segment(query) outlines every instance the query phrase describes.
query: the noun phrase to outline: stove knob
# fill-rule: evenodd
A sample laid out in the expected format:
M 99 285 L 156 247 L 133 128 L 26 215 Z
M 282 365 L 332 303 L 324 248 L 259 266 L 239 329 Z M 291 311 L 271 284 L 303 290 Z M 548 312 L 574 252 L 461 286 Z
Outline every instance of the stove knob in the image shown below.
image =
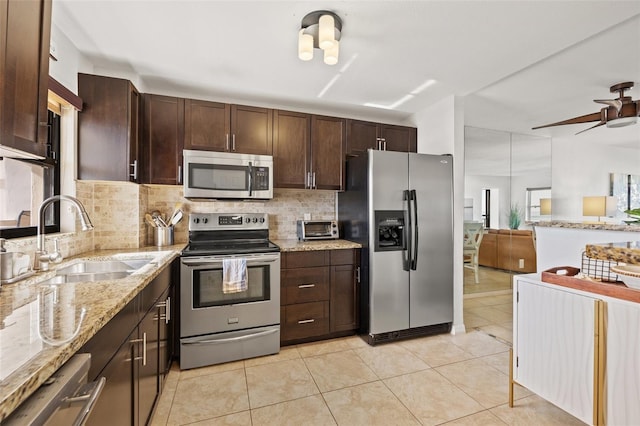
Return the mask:
M 253 223 L 257 223 L 258 222 L 258 218 L 254 217 L 252 220 Z
M 248 216 L 245 220 L 246 223 L 250 223 L 251 221 L 251 220 Z
M 260 223 L 264 223 L 265 221 L 265 217 L 264 219 L 263 217 L 259 219 Z
M 198 224 L 200 221 L 200 219 L 196 217 L 196 219 L 195 217 L 193 221 L 195 222 L 194 223 Z

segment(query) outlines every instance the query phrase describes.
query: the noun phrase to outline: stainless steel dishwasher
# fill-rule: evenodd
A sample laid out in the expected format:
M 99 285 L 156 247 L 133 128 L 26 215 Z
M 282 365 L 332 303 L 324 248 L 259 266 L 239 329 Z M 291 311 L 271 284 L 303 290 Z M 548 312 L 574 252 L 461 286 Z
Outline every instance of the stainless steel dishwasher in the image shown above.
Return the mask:
M 33 394 L 23 403 L 3 422 L 3 426 L 43 425 L 52 426 L 62 425 L 67 426 L 71 425 L 76 426 L 84 425 L 104 386 L 106 378 L 101 378 L 94 382 L 88 383 L 88 374 L 91 358 L 90 354 L 76 354 L 61 367 Z

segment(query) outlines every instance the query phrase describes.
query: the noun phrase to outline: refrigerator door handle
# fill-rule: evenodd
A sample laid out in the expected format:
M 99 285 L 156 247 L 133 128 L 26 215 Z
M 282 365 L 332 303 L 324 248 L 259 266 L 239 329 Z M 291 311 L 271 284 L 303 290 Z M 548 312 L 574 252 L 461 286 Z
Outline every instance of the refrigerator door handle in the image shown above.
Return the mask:
M 403 230 L 406 243 L 406 247 L 403 251 L 403 270 L 409 271 L 411 266 L 411 253 L 412 249 L 411 232 L 412 225 L 411 216 L 411 211 L 410 190 L 403 190 L 403 200 L 407 202 L 407 210 L 405 211 L 407 223 Z
M 410 190 L 410 197 L 413 202 L 413 207 L 414 223 L 412 228 L 414 236 L 413 235 L 412 243 L 413 249 L 411 263 L 411 270 L 417 270 L 418 248 L 418 238 L 419 234 L 418 225 L 417 200 L 416 190 Z

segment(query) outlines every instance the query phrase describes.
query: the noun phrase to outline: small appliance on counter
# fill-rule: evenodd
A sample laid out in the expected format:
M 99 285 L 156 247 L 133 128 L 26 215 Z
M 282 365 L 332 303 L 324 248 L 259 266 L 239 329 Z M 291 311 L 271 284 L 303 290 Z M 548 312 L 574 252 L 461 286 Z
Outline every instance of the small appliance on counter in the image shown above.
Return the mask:
M 0 284 L 9 284 L 28 277 L 34 274 L 34 271 L 30 270 L 30 256 L 20 252 L 7 252 L 4 248 L 4 239 L 0 239 Z
M 297 220 L 297 239 L 303 241 L 316 240 L 339 239 L 339 234 L 337 221 L 333 220 Z

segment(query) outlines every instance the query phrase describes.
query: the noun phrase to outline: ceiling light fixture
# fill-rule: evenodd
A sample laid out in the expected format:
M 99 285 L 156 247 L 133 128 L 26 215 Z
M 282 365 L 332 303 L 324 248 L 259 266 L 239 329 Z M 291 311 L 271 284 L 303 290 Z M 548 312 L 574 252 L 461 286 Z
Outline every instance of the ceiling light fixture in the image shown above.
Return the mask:
M 341 38 L 342 22 L 339 16 L 332 12 L 323 10 L 308 13 L 302 20 L 298 38 L 298 55 L 300 60 L 307 61 L 313 59 L 313 48 L 319 48 L 323 50 L 325 64 L 332 65 L 337 64 L 339 56 L 339 42 Z

